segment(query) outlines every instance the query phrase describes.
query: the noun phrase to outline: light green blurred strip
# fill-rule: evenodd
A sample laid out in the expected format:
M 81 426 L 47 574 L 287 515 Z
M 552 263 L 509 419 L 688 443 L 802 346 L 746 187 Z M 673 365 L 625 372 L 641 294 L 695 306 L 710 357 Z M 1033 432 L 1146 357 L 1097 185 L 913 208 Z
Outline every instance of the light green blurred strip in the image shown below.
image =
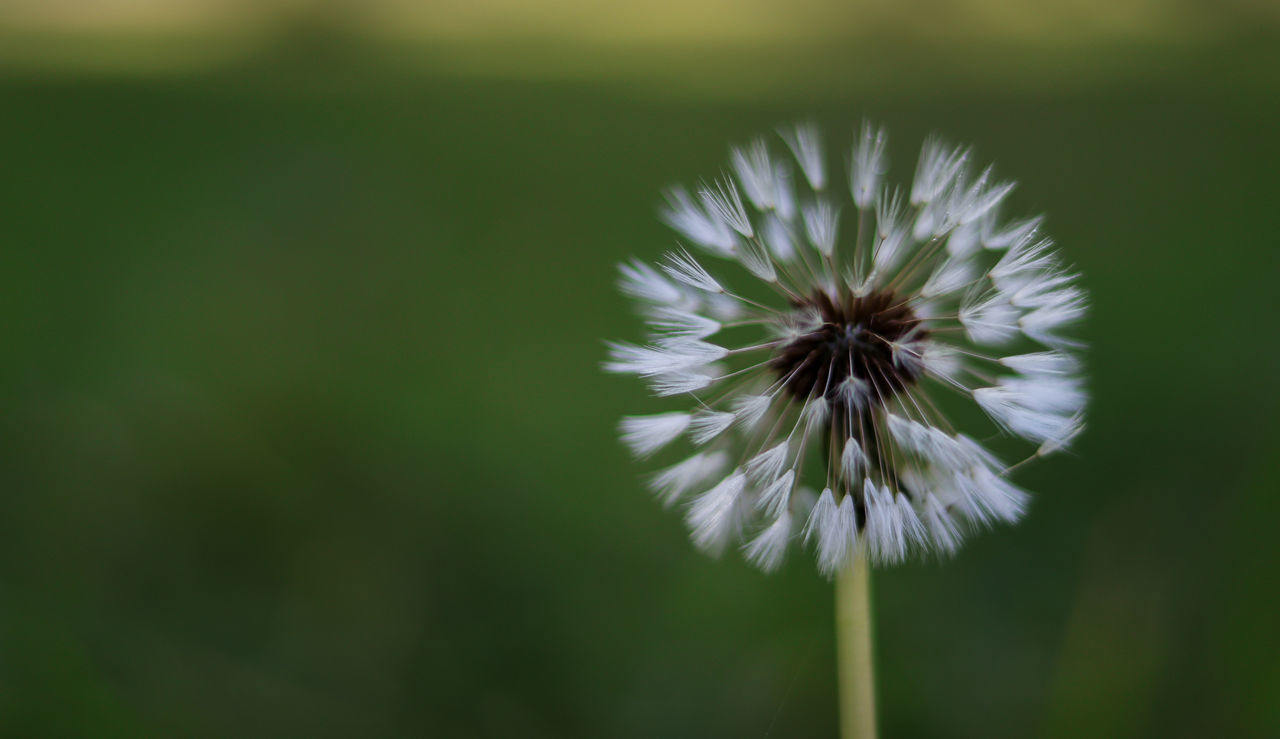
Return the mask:
M 213 69 L 250 58 L 276 43 L 274 36 L 260 32 L 216 35 L 204 33 L 170 32 L 158 34 L 59 32 L 17 32 L 0 29 L 0 71 L 26 70 L 40 72 L 59 72 L 100 74 L 165 75 Z
M 1274 3 L 1237 0 L 1224 6 L 1221 0 L 1175 3 L 1164 0 L 1040 0 L 1032 4 L 1016 0 L 933 0 L 927 3 L 892 0 L 537 0 L 257 0 L 9 0 L 0 6 L 0 27 L 38 31 L 68 31 L 135 34 L 146 32 L 191 33 L 286 26 L 299 20 L 331 22 L 334 26 L 421 40 L 494 40 L 513 37 L 652 43 L 713 43 L 755 41 L 816 41 L 835 38 L 873 38 L 881 35 L 941 39 L 1019 39 L 1027 42 L 1093 39 L 1171 40 L 1201 38 L 1235 24 L 1280 23 L 1280 11 Z
M 1229 15 L 1208 0 L 1173 4 L 1158 0 L 1047 0 L 1033 6 L 1011 0 L 936 0 L 926 6 L 882 0 L 614 0 L 606 4 L 584 0 L 436 0 L 266 0 L 260 3 L 219 0 L 12 0 L 0 5 L 0 73 L 49 71 L 82 74 L 170 74 L 213 69 L 246 61 L 301 40 L 305 49 L 333 48 L 338 59 L 453 77 L 607 80 L 674 94 L 735 98 L 765 94 L 796 97 L 887 88 L 908 89 L 928 70 L 930 87 L 949 83 L 1020 88 L 1090 84 L 1102 80 L 1145 77 L 1174 59 L 1249 33 L 1280 33 L 1280 5 L 1239 0 Z

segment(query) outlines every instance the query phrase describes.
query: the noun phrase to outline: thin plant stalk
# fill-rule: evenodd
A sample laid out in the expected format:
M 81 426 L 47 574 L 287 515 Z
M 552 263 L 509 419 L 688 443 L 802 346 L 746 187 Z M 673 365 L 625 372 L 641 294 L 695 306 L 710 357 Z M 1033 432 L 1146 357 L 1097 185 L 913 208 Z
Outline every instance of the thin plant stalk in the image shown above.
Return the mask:
M 869 571 L 866 555 L 861 550 L 839 572 L 835 587 L 839 704 L 842 739 L 874 739 L 877 735 L 876 725 Z

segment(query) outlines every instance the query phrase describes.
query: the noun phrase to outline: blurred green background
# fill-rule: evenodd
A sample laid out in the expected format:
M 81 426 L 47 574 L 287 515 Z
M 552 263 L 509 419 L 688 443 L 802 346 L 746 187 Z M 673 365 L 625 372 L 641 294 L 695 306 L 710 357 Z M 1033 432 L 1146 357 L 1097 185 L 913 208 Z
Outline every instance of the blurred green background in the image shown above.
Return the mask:
M 654 502 L 615 436 L 616 417 L 651 406 L 637 383 L 599 373 L 603 337 L 638 336 L 639 327 L 613 285 L 619 259 L 658 256 L 674 239 L 654 216 L 662 186 L 719 173 L 729 145 L 798 118 L 816 119 L 840 148 L 864 115 L 889 125 L 895 177 L 908 178 L 919 141 L 932 130 L 968 143 L 1020 182 L 1014 210 L 1040 212 L 1091 290 L 1091 427 L 1075 453 L 1026 469 L 1019 481 L 1038 493 L 1026 523 L 979 536 L 953 561 L 886 570 L 875 579 L 882 722 L 885 737 L 1280 737 L 1279 555 L 1272 526 L 1280 514 L 1280 340 L 1271 322 L 1280 271 L 1280 12 L 1273 2 L 1054 1 L 806 2 L 302 2 L 9 0 L 0 10 L 0 347 L 0 735 L 15 736 L 819 737 L 836 735 L 831 591 L 805 555 L 766 578 L 732 557 L 714 562 L 691 549 L 679 516 Z

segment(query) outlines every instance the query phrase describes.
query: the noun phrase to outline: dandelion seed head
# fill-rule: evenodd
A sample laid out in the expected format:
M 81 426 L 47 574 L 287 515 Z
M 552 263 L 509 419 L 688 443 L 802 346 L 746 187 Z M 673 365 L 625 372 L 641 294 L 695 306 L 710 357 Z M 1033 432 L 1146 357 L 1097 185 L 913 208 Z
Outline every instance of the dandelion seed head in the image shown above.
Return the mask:
M 653 267 L 637 260 L 620 266 L 622 293 L 637 302 L 649 333 L 647 344 L 611 342 L 606 371 L 638 375 L 658 397 L 689 396 L 684 408 L 626 417 L 619 426 L 622 440 L 637 457 L 679 455 L 649 477 L 649 486 L 667 505 L 682 504 L 694 544 L 714 555 L 733 547 L 765 572 L 778 569 L 793 546 L 812 547 L 819 571 L 830 576 L 859 551 L 880 565 L 956 553 L 966 537 L 992 525 L 1019 521 L 1032 499 L 1008 477 L 1020 462 L 1067 449 L 1083 431 L 1086 399 L 1075 327 L 1087 309 L 1088 296 L 1043 229 L 1040 216 L 1007 221 L 1002 214 L 1013 183 L 976 164 L 972 150 L 927 140 L 910 183 L 890 182 L 884 129 L 865 122 L 846 153 L 846 177 L 828 176 L 828 159 L 816 127 L 806 124 L 781 130 L 781 144 L 760 139 L 730 150 L 727 174 L 695 191 L 672 187 L 660 215 L 699 255 L 677 249 Z M 978 406 L 990 420 L 987 428 L 961 433 L 943 412 L 958 400 Z M 1026 440 L 1027 456 L 1009 465 L 976 440 L 1002 433 Z

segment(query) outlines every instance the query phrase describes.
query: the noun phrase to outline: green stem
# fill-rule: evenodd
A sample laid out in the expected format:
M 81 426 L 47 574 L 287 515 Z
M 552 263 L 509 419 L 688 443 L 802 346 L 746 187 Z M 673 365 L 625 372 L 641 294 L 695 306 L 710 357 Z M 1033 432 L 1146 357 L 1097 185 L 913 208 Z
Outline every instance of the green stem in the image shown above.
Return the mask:
M 876 739 L 875 701 L 869 582 L 869 569 L 865 555 L 860 552 L 839 572 L 836 583 L 836 619 L 841 739 Z

